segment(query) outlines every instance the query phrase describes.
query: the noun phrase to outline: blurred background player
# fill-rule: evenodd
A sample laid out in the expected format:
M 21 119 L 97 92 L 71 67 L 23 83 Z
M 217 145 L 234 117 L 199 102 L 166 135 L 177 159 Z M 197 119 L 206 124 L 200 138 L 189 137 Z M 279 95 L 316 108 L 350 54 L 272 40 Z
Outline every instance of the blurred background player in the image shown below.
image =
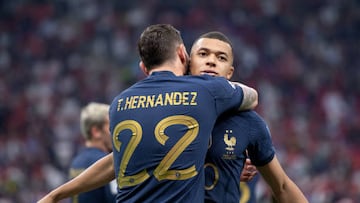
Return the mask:
M 76 155 L 71 164 L 69 173 L 71 179 L 77 176 L 87 168 L 98 160 L 110 153 L 112 150 L 111 138 L 109 128 L 109 105 L 95 102 L 92 102 L 82 108 L 80 118 L 80 126 L 81 132 L 85 140 L 85 147 Z M 116 182 L 112 180 L 112 182 L 94 190 L 76 195 L 72 197 L 72 203 L 115 203 L 116 186 Z

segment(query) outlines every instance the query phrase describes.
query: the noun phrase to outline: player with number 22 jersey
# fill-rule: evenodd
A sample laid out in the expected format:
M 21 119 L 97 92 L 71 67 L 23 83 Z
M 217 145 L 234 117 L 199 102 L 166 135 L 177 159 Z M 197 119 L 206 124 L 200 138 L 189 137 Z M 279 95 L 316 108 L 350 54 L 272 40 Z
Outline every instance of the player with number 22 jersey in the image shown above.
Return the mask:
M 216 78 L 209 76 L 189 76 L 179 77 L 168 71 L 153 72 L 153 73 L 145 79 L 135 84 L 123 92 L 114 99 L 110 107 L 110 130 L 113 137 L 113 150 L 115 174 L 118 185 L 117 202 L 144 202 L 146 197 L 146 202 L 204 202 L 204 161 L 211 132 L 218 116 L 228 110 L 236 111 L 241 105 L 243 98 L 243 91 L 239 86 L 230 84 L 225 78 Z

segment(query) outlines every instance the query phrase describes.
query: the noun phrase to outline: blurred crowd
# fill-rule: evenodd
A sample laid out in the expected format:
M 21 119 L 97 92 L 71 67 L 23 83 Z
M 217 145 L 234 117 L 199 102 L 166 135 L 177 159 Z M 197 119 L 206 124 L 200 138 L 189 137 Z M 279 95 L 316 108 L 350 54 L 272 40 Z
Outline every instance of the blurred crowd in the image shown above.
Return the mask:
M 236 73 L 234 80 L 241 81 L 259 90 L 259 105 L 256 110 L 268 122 L 279 159 L 287 173 L 299 185 L 311 203 L 351 203 L 360 202 L 360 11 L 360 3 L 356 0 L 304 0 L 300 1 L 274 0 L 255 1 L 251 0 L 202 0 L 198 1 L 186 0 L 171 1 L 161 0 L 133 1 L 67 0 L 8 0 L 0 3 L 0 203 L 25 202 L 34 202 L 50 190 L 67 180 L 67 171 L 71 158 L 83 144 L 79 127 L 79 112 L 81 107 L 91 101 L 110 103 L 115 95 L 144 76 L 139 70 L 136 43 L 141 31 L 151 23 L 170 23 L 180 30 L 189 51 L 192 43 L 199 35 L 209 31 L 218 30 L 228 35 L 234 45 Z M 258 193 L 263 202 L 268 202 L 269 193 L 264 183 L 260 183 Z

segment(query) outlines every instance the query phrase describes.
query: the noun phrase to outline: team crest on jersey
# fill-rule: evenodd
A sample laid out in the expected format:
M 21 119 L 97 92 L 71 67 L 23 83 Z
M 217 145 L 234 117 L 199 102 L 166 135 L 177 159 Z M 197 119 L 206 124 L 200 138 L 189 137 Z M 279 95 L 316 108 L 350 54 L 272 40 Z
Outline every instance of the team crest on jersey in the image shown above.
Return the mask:
M 234 152 L 236 144 L 236 137 L 232 136 L 231 137 L 232 131 L 233 130 L 226 130 L 224 136 L 223 140 L 226 146 L 225 149 L 226 151 L 224 155 L 223 156 L 224 159 L 234 159 L 236 158 L 236 154 L 235 156 Z

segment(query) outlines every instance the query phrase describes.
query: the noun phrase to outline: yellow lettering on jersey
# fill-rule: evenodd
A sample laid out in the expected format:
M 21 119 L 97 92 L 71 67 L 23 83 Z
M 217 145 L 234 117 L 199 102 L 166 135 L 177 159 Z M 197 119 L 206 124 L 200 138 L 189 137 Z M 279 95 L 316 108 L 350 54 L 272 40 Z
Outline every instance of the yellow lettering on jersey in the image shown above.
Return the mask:
M 131 105 L 131 109 L 133 109 L 137 108 L 136 104 L 138 103 L 139 96 L 133 96 L 132 99 Z
M 163 101 L 162 94 L 159 94 L 157 97 L 155 105 L 155 107 L 159 106 L 163 106 Z
M 197 92 L 191 92 L 192 97 L 190 105 L 196 106 L 197 104 L 196 100 L 197 96 Z
M 139 100 L 137 108 L 145 108 L 146 96 L 139 96 Z
M 155 95 L 137 95 L 119 99 L 117 105 L 117 111 L 128 110 L 132 109 L 145 108 L 151 108 L 170 105 L 171 106 L 177 106 L 181 105 L 188 106 L 188 105 L 192 106 L 196 106 L 197 104 L 197 92 L 168 92 L 170 93 L 166 93 Z
M 121 108 L 121 104 L 123 100 L 124 99 L 120 99 L 118 100 L 117 111 L 123 110 Z
M 165 96 L 164 104 L 165 106 L 168 105 L 173 105 L 173 92 L 170 93 L 172 94 L 166 93 Z
M 189 92 L 183 92 L 182 96 L 183 94 L 182 102 L 183 100 L 183 105 L 189 105 L 188 99 L 189 101 L 188 95 L 189 97 Z
M 130 97 L 126 97 L 125 103 L 124 110 L 129 109 L 131 107 L 132 97 L 128 98 Z
M 174 92 L 173 101 L 173 105 L 180 105 L 181 103 L 182 94 L 179 92 Z
M 146 108 L 150 107 L 154 107 L 154 105 L 155 95 L 149 95 L 148 97 L 147 95 Z

